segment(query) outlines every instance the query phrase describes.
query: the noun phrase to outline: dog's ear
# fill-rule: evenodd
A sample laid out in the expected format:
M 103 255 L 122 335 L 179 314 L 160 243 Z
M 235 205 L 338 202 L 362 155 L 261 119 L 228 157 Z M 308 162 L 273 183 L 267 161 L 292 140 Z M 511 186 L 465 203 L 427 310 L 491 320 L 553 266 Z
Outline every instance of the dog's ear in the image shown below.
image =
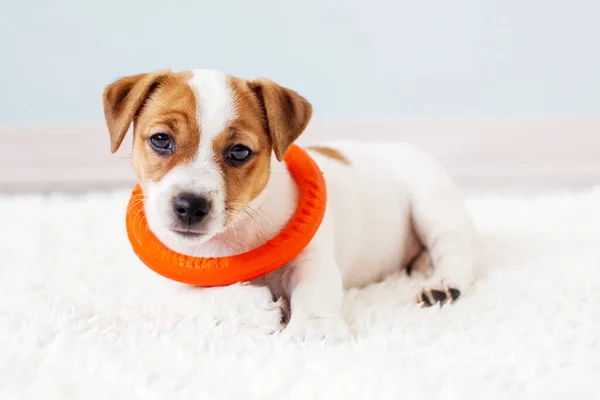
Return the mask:
M 106 123 L 110 134 L 111 146 L 111 152 L 114 153 L 118 150 L 131 124 L 147 99 L 160 83 L 161 79 L 165 77 L 167 72 L 163 71 L 140 74 L 120 78 L 105 88 L 103 95 L 103 104 Z
M 274 152 L 278 160 L 282 161 L 289 146 L 297 139 L 307 126 L 312 116 L 312 106 L 307 100 L 294 91 L 283 87 L 266 78 L 263 78 L 248 82 L 250 89 L 254 92 L 261 104 L 265 118 L 267 131 L 271 138 Z

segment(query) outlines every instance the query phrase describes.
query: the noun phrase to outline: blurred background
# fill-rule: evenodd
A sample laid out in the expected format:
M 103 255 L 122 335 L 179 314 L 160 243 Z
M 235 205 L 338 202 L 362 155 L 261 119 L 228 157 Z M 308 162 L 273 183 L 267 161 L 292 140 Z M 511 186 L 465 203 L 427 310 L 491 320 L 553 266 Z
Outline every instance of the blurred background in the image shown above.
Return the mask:
M 555 1 L 550 0 L 364 1 L 351 0 L 257 1 L 175 1 L 149 0 L 86 2 L 71 0 L 18 2 L 13 0 L 0 0 L 0 134 L 6 145 L 0 153 L 0 192 L 100 189 L 131 183 L 127 147 L 116 156 L 109 155 L 107 134 L 104 128 L 101 97 L 104 86 L 121 76 L 159 69 L 215 68 L 249 79 L 265 76 L 300 92 L 313 103 L 316 115 L 303 140 L 334 138 L 400 140 L 413 141 L 438 155 L 467 187 L 508 187 L 578 187 L 593 184 L 600 175 L 600 54 L 598 50 L 600 2 L 593 0 Z

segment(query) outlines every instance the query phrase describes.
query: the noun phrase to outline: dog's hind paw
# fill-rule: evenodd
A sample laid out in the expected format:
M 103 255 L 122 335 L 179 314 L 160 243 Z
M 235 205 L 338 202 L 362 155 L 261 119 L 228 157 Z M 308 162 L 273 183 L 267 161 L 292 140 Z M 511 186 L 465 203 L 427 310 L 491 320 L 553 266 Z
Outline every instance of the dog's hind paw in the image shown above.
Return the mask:
M 441 306 L 447 304 L 451 304 L 455 302 L 460 297 L 461 293 L 459 289 L 449 286 L 445 286 L 440 288 L 424 288 L 417 294 L 416 301 L 417 303 L 422 305 L 422 307 L 429 307 L 433 305 L 439 304 Z

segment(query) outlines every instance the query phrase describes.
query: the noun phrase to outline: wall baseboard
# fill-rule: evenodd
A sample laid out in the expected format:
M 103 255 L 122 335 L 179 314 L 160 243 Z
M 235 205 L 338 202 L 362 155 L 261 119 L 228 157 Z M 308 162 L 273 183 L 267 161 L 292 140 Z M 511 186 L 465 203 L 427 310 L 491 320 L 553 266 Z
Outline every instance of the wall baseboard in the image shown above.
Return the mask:
M 583 118 L 553 118 L 477 119 L 439 118 L 386 121 L 342 120 L 314 120 L 298 143 L 305 144 L 334 139 L 376 141 L 406 141 L 414 143 L 437 156 L 456 178 L 464 190 L 509 190 L 524 191 L 576 189 L 600 184 L 600 117 Z M 0 138 L 3 144 L 0 148 L 0 192 L 80 192 L 131 187 L 134 181 L 130 166 L 131 134 L 116 155 L 110 155 L 108 133 L 102 124 L 75 125 L 71 124 L 53 124 L 49 125 L 0 125 Z

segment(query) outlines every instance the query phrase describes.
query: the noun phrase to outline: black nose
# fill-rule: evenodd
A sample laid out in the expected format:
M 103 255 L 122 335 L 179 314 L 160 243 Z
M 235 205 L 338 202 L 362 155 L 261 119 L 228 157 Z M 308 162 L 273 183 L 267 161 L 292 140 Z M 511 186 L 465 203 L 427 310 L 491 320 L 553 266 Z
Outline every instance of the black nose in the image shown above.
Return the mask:
M 173 201 L 173 206 L 175 214 L 179 220 L 187 224 L 192 225 L 200 222 L 210 211 L 210 205 L 207 199 L 204 197 L 189 193 L 182 193 L 175 197 Z

